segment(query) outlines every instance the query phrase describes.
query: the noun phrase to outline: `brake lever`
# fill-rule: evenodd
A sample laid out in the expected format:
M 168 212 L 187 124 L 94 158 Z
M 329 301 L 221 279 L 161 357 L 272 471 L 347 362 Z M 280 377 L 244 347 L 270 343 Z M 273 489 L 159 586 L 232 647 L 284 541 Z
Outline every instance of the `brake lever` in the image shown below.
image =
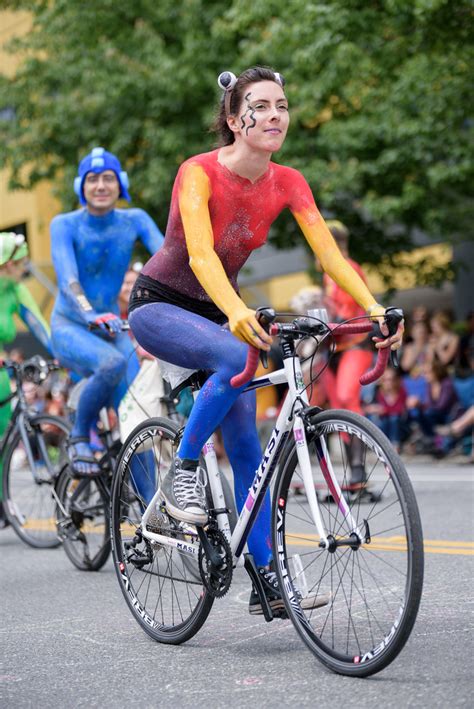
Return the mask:
M 275 319 L 276 315 L 274 310 L 271 308 L 266 308 L 262 307 L 256 309 L 256 317 L 260 325 L 264 328 L 266 332 L 270 332 L 269 331 L 270 326 Z M 268 370 L 268 352 L 264 350 L 260 350 L 260 359 L 264 368 Z
M 399 324 L 403 319 L 404 315 L 402 309 L 392 307 L 385 310 L 385 320 L 388 330 L 388 336 L 383 335 L 378 321 L 373 322 L 373 335 L 378 338 L 382 339 L 386 339 L 396 334 Z M 399 366 L 399 360 L 397 352 L 394 350 L 390 350 L 390 358 L 391 364 L 396 370 Z

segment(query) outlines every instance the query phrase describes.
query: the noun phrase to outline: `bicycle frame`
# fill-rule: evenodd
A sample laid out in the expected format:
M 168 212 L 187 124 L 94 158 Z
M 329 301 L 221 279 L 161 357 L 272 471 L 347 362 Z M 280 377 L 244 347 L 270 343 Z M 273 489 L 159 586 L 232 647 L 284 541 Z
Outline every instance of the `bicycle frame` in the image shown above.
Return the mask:
M 309 404 L 300 361 L 297 354 L 293 351 L 290 356 L 284 358 L 284 368 L 255 379 L 244 389 L 248 391 L 274 384 L 288 383 L 289 389 L 270 437 L 234 530 L 231 535 L 228 514 L 218 514 L 217 519 L 219 528 L 229 540 L 234 559 L 234 565 L 243 565 L 242 555 L 247 539 L 284 449 L 292 431 L 295 442 L 298 460 L 311 515 L 320 538 L 319 544 L 320 548 L 329 548 L 329 542 L 323 524 L 313 480 L 303 415 Z M 357 527 L 332 468 L 325 442 L 321 437 L 318 446 L 318 456 L 320 460 L 321 470 L 332 494 L 353 533 L 362 541 L 364 532 Z M 142 518 L 141 529 L 143 537 L 151 541 L 176 548 L 182 553 L 197 556 L 199 552 L 199 544 L 175 539 L 147 530 L 147 522 L 160 498 L 161 493 L 158 488 Z M 214 507 L 220 510 L 225 509 L 225 501 L 212 436 L 204 446 L 203 451 Z

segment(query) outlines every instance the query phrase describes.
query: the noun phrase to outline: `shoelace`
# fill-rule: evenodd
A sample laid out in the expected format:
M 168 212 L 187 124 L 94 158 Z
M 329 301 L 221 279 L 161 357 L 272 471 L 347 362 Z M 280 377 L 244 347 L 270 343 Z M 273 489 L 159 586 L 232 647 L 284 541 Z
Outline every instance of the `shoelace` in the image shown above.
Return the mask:
M 278 589 L 278 583 L 276 575 L 276 573 L 272 571 L 268 570 L 263 573 L 263 575 L 265 579 L 269 584 Z
M 190 471 L 177 468 L 175 472 L 175 476 L 173 485 L 176 498 L 180 503 L 185 505 L 190 504 L 197 504 L 201 507 L 205 507 L 205 492 L 206 480 L 204 470 L 200 467 L 195 471 Z
M 265 580 L 275 588 L 276 583 L 276 589 L 279 593 L 279 586 L 277 577 L 275 572 L 269 570 L 264 572 L 263 576 L 264 576 Z M 295 584 L 293 584 L 295 592 L 300 601 L 303 597 L 301 593 Z

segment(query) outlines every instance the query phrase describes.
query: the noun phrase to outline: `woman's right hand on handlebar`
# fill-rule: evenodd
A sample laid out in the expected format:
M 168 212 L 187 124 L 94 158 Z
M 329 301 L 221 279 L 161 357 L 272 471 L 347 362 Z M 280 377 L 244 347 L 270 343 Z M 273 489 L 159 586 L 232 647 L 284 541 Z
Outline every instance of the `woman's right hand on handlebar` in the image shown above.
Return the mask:
M 232 313 L 229 317 L 229 327 L 232 334 L 242 341 L 252 346 L 267 351 L 271 348 L 272 338 L 262 327 L 258 322 L 254 311 L 243 305 L 242 307 Z

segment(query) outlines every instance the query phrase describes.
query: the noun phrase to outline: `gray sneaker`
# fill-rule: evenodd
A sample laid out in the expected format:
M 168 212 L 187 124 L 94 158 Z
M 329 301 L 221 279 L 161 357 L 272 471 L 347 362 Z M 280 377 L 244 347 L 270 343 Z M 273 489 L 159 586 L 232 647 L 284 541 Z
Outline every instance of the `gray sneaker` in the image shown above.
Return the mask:
M 198 461 L 176 457 L 162 483 L 161 490 L 169 515 L 178 520 L 201 526 L 205 525 L 208 521 L 208 517 L 205 490 L 206 481 L 203 469 L 199 467 Z

